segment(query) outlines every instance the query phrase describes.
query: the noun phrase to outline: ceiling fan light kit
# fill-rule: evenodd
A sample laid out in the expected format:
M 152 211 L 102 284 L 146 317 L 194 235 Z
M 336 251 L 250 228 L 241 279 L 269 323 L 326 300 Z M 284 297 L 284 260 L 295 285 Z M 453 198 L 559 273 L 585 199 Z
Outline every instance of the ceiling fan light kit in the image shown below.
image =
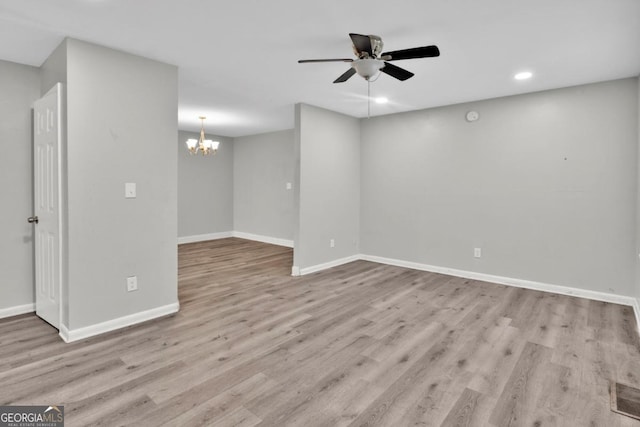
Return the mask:
M 371 58 L 366 58 L 353 61 L 352 64 L 353 69 L 355 69 L 356 73 L 361 76 L 366 80 L 370 80 L 374 77 L 378 75 L 380 70 L 384 67 L 384 63 L 382 61 Z

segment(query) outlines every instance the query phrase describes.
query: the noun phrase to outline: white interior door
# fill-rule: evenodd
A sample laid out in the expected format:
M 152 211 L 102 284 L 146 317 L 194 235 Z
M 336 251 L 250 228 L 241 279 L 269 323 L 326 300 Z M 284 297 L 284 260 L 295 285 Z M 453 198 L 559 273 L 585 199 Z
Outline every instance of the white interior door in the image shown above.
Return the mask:
M 34 217 L 29 218 L 29 222 L 34 223 L 35 235 L 35 260 L 36 314 L 59 330 L 60 324 L 61 284 L 61 238 L 60 171 L 60 150 L 62 134 L 61 107 L 62 86 L 59 82 L 45 96 L 34 103 L 34 209 Z

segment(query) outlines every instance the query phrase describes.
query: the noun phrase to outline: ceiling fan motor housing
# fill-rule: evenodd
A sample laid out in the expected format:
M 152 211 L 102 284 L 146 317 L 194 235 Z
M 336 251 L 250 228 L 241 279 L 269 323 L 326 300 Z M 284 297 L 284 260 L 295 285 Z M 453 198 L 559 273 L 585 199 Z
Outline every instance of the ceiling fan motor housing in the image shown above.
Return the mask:
M 382 52 L 383 48 L 384 45 L 380 36 L 374 35 L 369 35 L 370 40 L 371 44 L 371 48 L 373 55 L 375 58 L 379 57 Z

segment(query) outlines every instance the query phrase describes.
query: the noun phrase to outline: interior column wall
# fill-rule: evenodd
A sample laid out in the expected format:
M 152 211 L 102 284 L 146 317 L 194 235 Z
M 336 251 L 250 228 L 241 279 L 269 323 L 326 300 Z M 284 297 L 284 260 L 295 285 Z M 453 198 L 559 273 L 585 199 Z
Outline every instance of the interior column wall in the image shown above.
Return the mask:
M 176 151 L 178 90 L 177 67 L 77 40 L 67 39 L 67 106 L 68 128 L 67 148 L 68 186 L 69 327 L 71 331 L 131 315 L 177 306 L 177 155 Z M 125 183 L 136 183 L 137 198 L 125 198 Z M 130 275 L 138 278 L 138 291 L 127 292 L 126 279 Z
M 297 104 L 296 109 L 296 138 L 297 172 L 296 195 L 298 224 L 294 236 L 294 269 L 300 272 L 319 265 L 339 262 L 359 253 L 360 177 L 360 123 L 359 119 L 305 104 Z M 334 247 L 330 247 L 333 240 Z

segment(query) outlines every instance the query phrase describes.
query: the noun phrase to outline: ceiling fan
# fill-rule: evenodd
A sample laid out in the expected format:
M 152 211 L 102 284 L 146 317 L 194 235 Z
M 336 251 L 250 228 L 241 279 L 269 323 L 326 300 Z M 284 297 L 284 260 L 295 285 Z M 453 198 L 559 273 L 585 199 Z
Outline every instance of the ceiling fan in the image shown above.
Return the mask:
M 414 74 L 404 69 L 389 63 L 391 61 L 420 58 L 429 57 L 438 57 L 440 54 L 438 47 L 434 45 L 399 50 L 387 52 L 382 52 L 383 46 L 382 40 L 379 36 L 373 35 L 365 35 L 350 33 L 349 35 L 353 44 L 353 50 L 358 59 L 345 58 L 323 59 L 315 59 L 299 60 L 298 63 L 329 62 L 350 62 L 352 66 L 332 83 L 340 83 L 344 82 L 357 73 L 368 81 L 380 71 L 402 81 L 411 78 Z

